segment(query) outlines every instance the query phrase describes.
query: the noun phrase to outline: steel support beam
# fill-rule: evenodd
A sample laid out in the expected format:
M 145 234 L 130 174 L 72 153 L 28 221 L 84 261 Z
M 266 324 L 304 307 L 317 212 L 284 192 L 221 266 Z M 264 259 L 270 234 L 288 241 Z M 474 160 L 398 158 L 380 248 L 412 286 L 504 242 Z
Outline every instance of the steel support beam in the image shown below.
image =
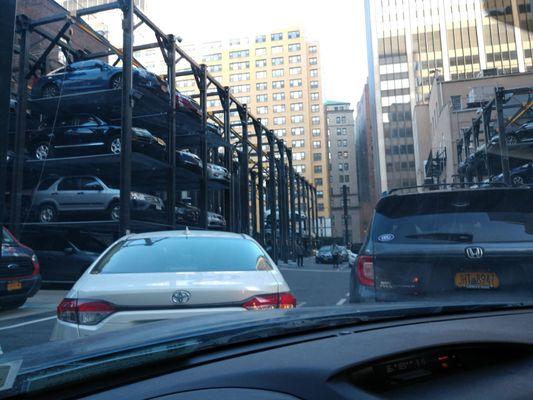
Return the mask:
M 167 60 L 168 58 L 167 69 L 167 77 L 169 89 L 169 102 L 168 121 L 169 125 L 168 140 L 168 157 L 170 169 L 170 176 L 168 180 L 167 192 L 168 224 L 174 229 L 176 225 L 176 215 L 175 211 L 176 203 L 176 96 L 173 94 L 176 93 L 176 67 L 175 60 L 176 56 L 175 45 L 175 39 L 173 35 L 169 35 L 166 43 Z
M 94 14 L 114 9 L 121 8 L 120 2 L 111 2 L 113 3 L 104 4 L 86 8 L 78 10 L 75 13 L 76 17 L 81 17 L 87 15 Z M 38 20 L 34 20 L 31 24 L 31 30 L 39 26 L 61 21 L 66 19 L 71 14 L 65 13 L 61 14 L 58 14 L 46 17 Z M 125 5 L 130 0 L 122 0 Z
M 295 179 L 293 165 L 292 153 L 292 149 L 288 147 L 287 152 L 287 156 L 289 167 L 289 184 L 290 206 L 290 252 L 292 260 L 296 259 L 295 248 L 296 250 L 296 212 L 295 208 L 296 204 L 295 199 Z
M 200 156 L 202 160 L 202 181 L 200 189 L 200 227 L 208 230 L 208 173 L 207 169 L 208 159 L 207 124 L 207 68 L 205 64 L 202 64 L 194 77 L 197 79 L 198 87 L 200 94 L 201 118 L 201 132 L 203 132 L 200 149 Z
M 297 197 L 297 204 L 299 217 L 298 220 L 298 232 L 300 237 L 300 241 L 303 237 L 303 225 L 302 204 L 302 181 L 300 175 L 296 175 Z
M 50 43 L 31 68 L 26 76 L 26 79 L 29 79 L 42 64 L 46 59 L 50 53 L 62 38 L 63 36 L 71 26 L 71 21 L 68 20 L 55 37 Z
M 250 233 L 257 241 L 257 175 L 255 171 L 250 171 L 251 197 L 251 226 L 252 228 Z
M 3 227 L 6 213 L 6 206 L 5 197 L 7 182 L 7 161 L 6 161 L 8 146 L 8 133 L 10 102 L 12 67 L 15 25 L 16 5 L 16 0 L 4 0 L 2 7 L 2 13 L 0 13 L 0 76 L 3 77 L 0 81 L 0 127 L 5 130 L 0 136 L 0 194 L 0 225 Z M 3 235 L 0 235 L 0 250 L 2 247 Z M 2 251 L 0 251 L 0 258 L 2 255 Z
M 277 202 L 276 193 L 276 177 L 275 154 L 275 141 L 273 133 L 267 130 L 267 137 L 269 148 L 269 152 L 268 156 L 269 162 L 269 199 L 270 213 L 271 239 L 272 257 L 276 264 L 278 261 L 277 236 L 277 209 L 276 200 Z
M 224 167 L 228 170 L 230 177 L 229 189 L 224 191 L 224 211 L 227 222 L 227 230 L 231 232 L 237 231 L 236 226 L 234 205 L 235 175 L 233 172 L 233 150 L 231 140 L 231 133 L 230 106 L 229 87 L 225 86 L 223 89 L 218 91 L 221 104 L 223 108 L 223 135 L 226 146 L 224 149 Z
M 250 205 L 249 182 L 248 180 L 250 175 L 249 170 L 249 145 L 248 122 L 248 113 L 247 106 L 245 103 L 239 111 L 242 127 L 242 160 L 240 168 L 241 174 L 241 197 L 242 201 L 241 214 L 241 233 L 250 234 Z
M 24 15 L 17 16 L 17 24 L 19 32 L 20 40 L 19 68 L 17 82 L 17 89 L 16 126 L 14 144 L 15 157 L 13 161 L 12 181 L 11 190 L 11 202 L 10 217 L 12 233 L 18 238 L 20 235 L 20 229 L 22 205 L 22 192 L 23 174 L 24 152 L 26 125 L 27 95 L 27 82 L 26 77 L 28 72 L 29 36 L 29 32 L 30 20 Z
M 261 124 L 261 120 L 259 119 L 254 122 L 254 128 L 257 139 L 257 146 L 256 153 L 257 151 L 258 181 L 258 193 L 259 199 L 258 203 L 259 211 L 259 242 L 264 246 L 266 245 L 265 240 L 265 215 L 264 192 L 263 162 L 263 128 Z
M 278 151 L 280 156 L 279 163 L 279 174 L 278 178 L 279 186 L 279 192 L 278 196 L 279 202 L 280 228 L 280 244 L 281 256 L 284 262 L 288 263 L 288 223 L 287 212 L 288 202 L 286 197 L 287 181 L 285 167 L 285 148 L 283 140 L 277 140 Z M 274 135 L 273 131 L 271 135 Z
M 315 216 L 315 233 L 317 241 L 320 236 L 319 231 L 319 225 L 318 220 L 319 222 L 318 212 L 318 208 L 317 191 L 316 187 L 312 186 L 312 188 L 314 195 Z
M 308 240 L 311 247 L 312 249 L 312 237 L 313 223 L 311 207 L 310 186 L 308 182 L 304 179 L 305 199 L 307 211 L 307 216 Z
M 121 122 L 122 126 L 121 149 L 120 182 L 120 217 L 119 232 L 121 236 L 130 233 L 131 214 L 130 209 L 131 199 L 132 173 L 131 163 L 132 149 L 132 115 L 133 103 L 132 70 L 133 48 L 133 0 L 123 0 L 122 13 L 123 11 L 123 19 L 122 23 L 123 31 L 123 41 L 122 100 L 122 111 Z
M 506 128 L 504 119 L 503 108 L 505 101 L 505 90 L 501 87 L 497 87 L 495 90 L 495 103 L 497 116 L 497 120 L 499 133 L 499 143 L 500 149 L 501 165 L 503 176 L 504 183 L 508 185 L 510 184 L 510 172 L 509 157 L 506 138 Z

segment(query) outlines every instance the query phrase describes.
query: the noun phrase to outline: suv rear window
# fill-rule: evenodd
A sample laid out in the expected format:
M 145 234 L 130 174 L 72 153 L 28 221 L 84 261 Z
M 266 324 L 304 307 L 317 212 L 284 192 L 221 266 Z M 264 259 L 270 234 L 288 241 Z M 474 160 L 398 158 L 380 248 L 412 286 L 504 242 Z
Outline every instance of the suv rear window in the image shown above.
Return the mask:
M 453 242 L 516 242 L 533 241 L 533 190 L 479 190 L 473 191 L 442 192 L 402 196 L 392 196 L 381 201 L 377 207 L 372 229 L 372 240 L 377 243 L 388 243 Z
M 157 237 L 149 239 L 132 239 L 119 242 L 102 258 L 92 271 L 92 273 L 162 273 L 185 272 L 229 271 L 255 271 L 259 269 L 265 269 L 266 258 L 264 253 L 258 245 L 249 240 L 233 238 L 199 237 Z

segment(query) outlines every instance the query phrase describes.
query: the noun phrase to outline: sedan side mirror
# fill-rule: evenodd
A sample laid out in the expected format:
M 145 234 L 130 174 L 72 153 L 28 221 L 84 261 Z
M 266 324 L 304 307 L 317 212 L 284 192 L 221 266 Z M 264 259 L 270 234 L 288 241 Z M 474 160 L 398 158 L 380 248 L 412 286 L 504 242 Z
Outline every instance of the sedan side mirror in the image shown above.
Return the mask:
M 74 248 L 70 247 L 67 247 L 64 249 L 64 253 L 67 255 L 71 255 L 75 253 L 75 252 Z

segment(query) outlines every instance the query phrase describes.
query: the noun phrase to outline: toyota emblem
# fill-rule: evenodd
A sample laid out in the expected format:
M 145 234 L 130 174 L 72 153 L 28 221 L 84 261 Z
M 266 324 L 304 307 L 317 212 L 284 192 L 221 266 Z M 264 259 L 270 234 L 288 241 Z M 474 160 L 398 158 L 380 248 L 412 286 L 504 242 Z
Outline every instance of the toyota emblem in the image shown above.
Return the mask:
M 483 248 L 479 247 L 467 247 L 465 250 L 465 254 L 467 258 L 472 259 L 479 259 L 483 257 L 484 253 L 484 252 Z
M 191 297 L 191 293 L 185 290 L 179 290 L 175 292 L 172 295 L 171 299 L 173 303 L 178 304 L 184 304 L 189 302 Z

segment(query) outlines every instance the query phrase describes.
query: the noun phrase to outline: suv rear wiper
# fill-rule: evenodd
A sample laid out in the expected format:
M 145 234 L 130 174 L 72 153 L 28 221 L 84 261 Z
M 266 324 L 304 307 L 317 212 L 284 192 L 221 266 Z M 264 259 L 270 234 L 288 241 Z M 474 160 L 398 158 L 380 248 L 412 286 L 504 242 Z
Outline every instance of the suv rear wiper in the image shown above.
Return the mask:
M 458 233 L 436 232 L 431 232 L 429 233 L 424 233 L 408 235 L 405 236 L 406 238 L 415 239 L 423 238 L 424 239 L 443 240 L 459 242 L 465 242 L 470 243 L 473 239 L 473 235 L 468 233 Z

